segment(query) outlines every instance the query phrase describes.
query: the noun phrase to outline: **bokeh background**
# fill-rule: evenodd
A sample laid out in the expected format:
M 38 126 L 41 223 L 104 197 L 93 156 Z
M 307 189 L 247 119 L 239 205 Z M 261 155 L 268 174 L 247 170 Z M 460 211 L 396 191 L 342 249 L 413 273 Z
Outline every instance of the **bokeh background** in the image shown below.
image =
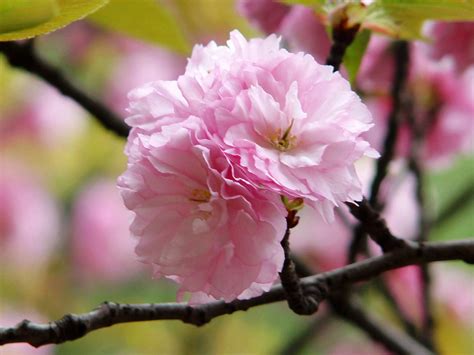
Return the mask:
M 10 326 L 25 318 L 40 321 L 56 319 L 69 312 L 80 313 L 90 310 L 105 300 L 134 303 L 174 301 L 176 288 L 170 281 L 152 280 L 150 270 L 136 261 L 133 242 L 128 233 L 129 213 L 123 206 L 115 184 L 116 177 L 125 170 L 124 140 L 106 131 L 78 105 L 35 77 L 11 68 L 0 54 L 0 326 Z M 219 318 L 200 329 L 174 321 L 128 324 L 97 331 L 75 342 L 35 349 L 26 345 L 10 345 L 0 349 L 2 354 L 276 354 L 322 314 L 311 317 L 296 317 L 283 303 L 256 308 L 249 311 Z M 165 47 L 105 29 L 93 21 L 83 19 L 51 34 L 37 38 L 36 45 L 41 57 L 63 70 L 70 79 L 91 95 L 103 101 L 122 117 L 126 116 L 127 94 L 130 89 L 152 80 L 172 80 L 184 71 L 190 48 L 172 43 Z M 474 354 L 473 271 L 459 262 L 434 267 L 434 301 L 438 344 L 445 354 Z M 223 44 L 231 29 L 237 28 L 248 36 L 262 35 L 262 29 L 242 16 L 233 0 L 168 1 L 166 9 L 178 23 L 188 44 L 206 43 L 211 39 Z M 324 317 L 301 353 L 306 354 L 381 354 L 385 351 L 374 344 L 359 330 L 334 317 Z M 460 153 L 448 163 L 429 171 L 427 190 L 433 215 L 443 211 L 474 179 L 474 157 Z M 306 251 L 314 247 L 314 252 L 301 256 L 324 269 L 334 267 L 346 248 L 347 232 L 338 232 L 303 215 L 299 241 L 295 240 L 296 247 Z M 474 202 L 471 198 L 459 212 L 433 227 L 430 239 L 435 240 L 459 239 L 474 236 Z M 412 319 L 418 318 L 417 279 L 410 267 L 388 274 L 393 291 Z M 365 286 L 361 298 L 367 307 L 387 322 L 397 324 L 386 302 L 371 286 Z M 394 228 L 405 225 L 410 217 L 400 216 L 412 202 L 402 196 L 392 210 Z M 392 198 L 404 194 L 401 187 Z M 310 232 L 313 238 L 308 242 L 306 234 Z

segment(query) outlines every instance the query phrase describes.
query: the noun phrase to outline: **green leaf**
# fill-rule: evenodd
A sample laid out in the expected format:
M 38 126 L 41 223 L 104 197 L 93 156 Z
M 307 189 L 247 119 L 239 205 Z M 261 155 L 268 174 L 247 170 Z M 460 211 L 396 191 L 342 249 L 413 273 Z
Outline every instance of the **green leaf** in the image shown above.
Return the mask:
M 346 69 L 347 69 L 349 77 L 349 81 L 353 84 L 356 78 L 362 59 L 369 42 L 371 34 L 370 30 L 361 30 L 357 35 L 353 42 L 346 51 L 343 62 Z
M 108 5 L 90 17 L 90 20 L 108 29 L 113 30 L 146 41 L 159 44 L 170 49 L 183 53 L 189 53 L 190 46 L 183 33 L 177 20 L 171 14 L 164 5 L 157 0 L 111 0 Z
M 26 39 L 51 32 L 63 27 L 70 23 L 81 19 L 97 10 L 108 2 L 108 0 L 0 0 L 0 41 L 9 41 Z
M 378 29 L 392 36 L 407 39 L 411 39 L 422 38 L 421 29 L 424 21 L 429 20 L 454 21 L 459 21 L 474 20 L 474 4 L 473 0 L 376 0 L 369 8 L 369 15 L 364 23 L 366 27 Z

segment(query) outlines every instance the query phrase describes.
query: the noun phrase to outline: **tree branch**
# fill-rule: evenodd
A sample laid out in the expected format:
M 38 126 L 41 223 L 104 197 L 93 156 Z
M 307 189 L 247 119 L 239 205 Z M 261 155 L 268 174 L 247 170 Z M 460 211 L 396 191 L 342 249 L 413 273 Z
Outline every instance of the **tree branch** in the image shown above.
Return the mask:
M 331 298 L 331 304 L 332 308 L 340 317 L 362 329 L 375 341 L 381 343 L 390 350 L 397 354 L 404 355 L 428 355 L 433 353 L 405 334 L 372 316 L 364 312 L 356 302 L 343 299 Z
M 285 294 L 282 285 L 278 285 L 260 296 L 245 300 L 235 300 L 228 303 L 217 301 L 195 306 L 179 303 L 149 304 L 119 304 L 106 302 L 93 311 L 79 315 L 69 314 L 57 321 L 44 324 L 38 324 L 26 320 L 11 328 L 0 328 L 0 345 L 18 342 L 26 342 L 37 347 L 46 344 L 59 343 L 80 338 L 92 331 L 121 323 L 156 320 L 180 320 L 184 322 L 200 326 L 219 316 L 245 310 L 261 305 L 268 304 L 285 300 Z M 395 250 L 386 254 L 349 265 L 338 269 L 301 279 L 301 285 L 305 288 L 326 285 L 330 291 L 338 290 L 345 286 L 372 278 L 386 271 L 409 265 L 447 260 L 463 260 L 469 262 L 474 262 L 474 240 L 465 240 L 440 243 L 428 243 L 424 244 L 410 243 L 404 248 Z
M 349 208 L 352 215 L 358 219 L 361 224 L 364 231 L 369 234 L 372 240 L 379 245 L 384 252 L 387 252 L 394 249 L 405 248 L 407 243 L 405 240 L 395 237 L 388 228 L 384 219 L 380 215 L 380 214 L 371 207 L 368 201 L 364 198 L 362 201 L 355 203 L 345 203 Z
M 290 229 L 296 226 L 299 218 L 296 215 L 296 210 L 289 210 L 288 215 L 286 219 L 287 223 L 287 227 L 284 237 L 281 242 L 285 257 L 282 269 L 279 275 L 283 289 L 284 289 L 289 308 L 298 315 L 310 315 L 317 312 L 320 301 L 326 297 L 326 289 L 315 288 L 311 290 L 304 290 L 300 282 L 300 279 L 297 273 L 295 265 L 290 255 L 290 244 L 289 246 Z
M 381 156 L 377 161 L 376 172 L 372 182 L 369 197 L 370 205 L 378 210 L 378 194 L 382 183 L 387 173 L 389 165 L 395 154 L 395 148 L 397 140 L 399 123 L 400 121 L 399 116 L 401 111 L 403 94 L 407 79 L 409 60 L 409 44 L 405 41 L 398 41 L 393 44 L 392 48 L 395 58 L 395 69 L 391 91 L 392 103 L 392 109 L 388 118 L 388 125 Z
M 128 137 L 129 128 L 120 118 L 103 105 L 94 99 L 88 96 L 82 91 L 67 80 L 61 72 L 44 61 L 38 56 L 33 47 L 33 43 L 31 40 L 24 43 L 10 42 L 0 42 L 0 53 L 4 54 L 11 65 L 29 72 L 41 78 L 57 89 L 63 94 L 73 99 L 99 121 L 104 127 L 120 136 L 124 137 Z

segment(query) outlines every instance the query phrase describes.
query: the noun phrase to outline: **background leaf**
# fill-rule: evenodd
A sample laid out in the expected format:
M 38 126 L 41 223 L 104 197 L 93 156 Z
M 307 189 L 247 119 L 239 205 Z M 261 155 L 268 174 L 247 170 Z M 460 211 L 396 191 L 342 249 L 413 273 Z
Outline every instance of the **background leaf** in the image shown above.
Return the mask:
M 157 0 L 111 0 L 108 5 L 90 17 L 93 22 L 107 28 L 139 39 L 158 44 L 181 53 L 188 53 L 190 49 L 190 45 L 181 28 L 177 18 L 173 16 L 163 4 Z
M 26 39 L 51 32 L 61 28 L 73 22 L 81 19 L 97 10 L 108 2 L 108 0 L 58 0 L 55 2 L 42 0 L 38 2 L 24 1 L 15 4 L 16 12 L 7 11 L 6 3 L 2 2 L 2 6 L 0 6 L 0 23 L 9 23 L 17 26 L 18 29 L 11 31 L 14 27 L 4 27 L 10 32 L 0 33 L 0 41 L 9 41 Z M 30 14 L 24 18 L 24 22 L 17 18 L 13 20 L 8 16 L 17 16 L 22 13 L 20 4 L 23 6 L 23 11 Z M 0 25 L 0 29 L 4 28 Z
M 454 21 L 474 20 L 474 4 L 473 0 L 377 0 L 369 7 L 370 13 L 365 23 L 366 27 L 378 29 L 395 37 L 407 39 L 414 39 L 422 37 L 421 30 L 424 21 L 429 20 Z
M 348 72 L 350 82 L 353 84 L 357 75 L 362 59 L 370 39 L 371 33 L 369 30 L 361 30 L 357 35 L 355 39 L 351 45 L 347 48 L 344 58 L 344 65 Z

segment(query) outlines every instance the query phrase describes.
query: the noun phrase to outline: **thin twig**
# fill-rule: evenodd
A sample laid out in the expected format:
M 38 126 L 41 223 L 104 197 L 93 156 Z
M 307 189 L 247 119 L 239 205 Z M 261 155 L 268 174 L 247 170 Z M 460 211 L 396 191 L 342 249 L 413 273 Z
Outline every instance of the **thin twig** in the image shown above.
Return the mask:
M 431 119 L 437 116 L 434 111 L 427 115 L 426 119 L 418 121 L 414 114 L 412 99 L 408 99 L 405 105 L 407 113 L 407 122 L 411 129 L 412 133 L 412 142 L 408 159 L 410 171 L 414 174 L 416 182 L 416 198 L 419 216 L 418 219 L 419 233 L 416 240 L 420 243 L 424 243 L 429 240 L 430 222 L 424 194 L 424 180 L 425 180 L 423 168 L 421 163 L 422 157 L 423 143 L 427 130 L 431 124 Z M 423 313 L 422 336 L 426 345 L 435 351 L 434 334 L 435 322 L 431 307 L 431 279 L 427 263 L 421 263 L 419 270 L 422 282 L 422 300 Z
M 310 315 L 316 312 L 318 309 L 320 301 L 325 298 L 326 294 L 323 289 L 316 288 L 313 290 L 304 290 L 300 282 L 300 279 L 297 273 L 295 265 L 290 255 L 290 248 L 289 243 L 290 229 L 297 225 L 298 219 L 295 210 L 290 210 L 286 219 L 287 221 L 287 227 L 284 237 L 281 242 L 285 257 L 280 276 L 281 283 L 286 295 L 289 308 L 297 314 L 304 315 Z
M 38 324 L 26 320 L 11 328 L 0 328 L 0 345 L 10 343 L 25 342 L 37 347 L 46 344 L 59 343 L 80 338 L 92 331 L 121 323 L 156 320 L 177 320 L 196 325 L 202 325 L 219 316 L 245 310 L 257 306 L 281 301 L 285 299 L 285 295 L 282 285 L 278 285 L 260 296 L 245 300 L 236 300 L 228 303 L 218 301 L 196 306 L 180 303 L 148 304 L 127 304 L 105 303 L 93 311 L 79 315 L 69 314 L 57 321 L 44 324 Z M 373 278 L 386 271 L 409 265 L 447 260 L 463 260 L 474 263 L 474 240 L 463 240 L 440 243 L 428 243 L 421 245 L 414 243 L 409 243 L 406 248 L 398 249 L 380 256 L 368 259 L 327 272 L 301 279 L 301 284 L 304 288 L 313 287 L 323 284 L 328 286 L 329 291 L 338 290 L 351 284 Z
M 66 79 L 64 75 L 60 71 L 44 61 L 38 56 L 34 49 L 32 40 L 23 43 L 11 42 L 0 42 L 0 53 L 4 54 L 10 64 L 14 67 L 25 70 L 41 78 L 57 89 L 63 94 L 73 99 L 93 116 L 106 128 L 120 136 L 124 137 L 128 137 L 129 128 L 121 119 L 98 101 L 90 97 Z
M 384 252 L 400 248 L 406 247 L 406 241 L 396 237 L 391 233 L 386 224 L 385 220 L 381 217 L 379 213 L 372 208 L 367 200 L 364 198 L 363 200 L 357 203 L 345 203 L 349 208 L 352 215 L 358 219 L 361 224 L 363 230 L 368 233 L 372 240 L 379 245 Z
M 400 119 L 399 118 L 402 106 L 402 98 L 407 79 L 409 62 L 409 44 L 405 41 L 398 41 L 393 44 L 393 51 L 395 58 L 395 68 L 392 89 L 391 87 L 392 109 L 388 118 L 388 125 L 381 156 L 377 161 L 375 176 L 372 181 L 369 198 L 369 202 L 374 208 L 378 208 L 378 196 L 381 185 L 388 171 L 388 167 L 394 156 Z
M 407 335 L 392 327 L 373 316 L 363 311 L 355 301 L 349 301 L 344 298 L 338 299 L 332 297 L 331 302 L 332 310 L 340 316 L 340 317 L 364 330 L 373 340 L 382 344 L 396 354 L 405 355 L 424 355 L 433 354 L 432 352 Z

